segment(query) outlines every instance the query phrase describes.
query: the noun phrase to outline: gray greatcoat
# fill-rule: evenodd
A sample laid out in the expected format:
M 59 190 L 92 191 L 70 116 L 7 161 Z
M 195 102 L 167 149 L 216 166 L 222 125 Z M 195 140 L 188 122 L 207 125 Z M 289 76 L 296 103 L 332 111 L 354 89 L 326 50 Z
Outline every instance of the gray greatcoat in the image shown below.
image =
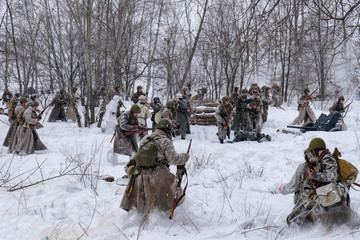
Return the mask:
M 135 133 L 129 136 L 125 136 L 125 132 L 130 132 L 138 129 L 134 129 L 134 125 L 138 126 L 138 121 L 136 116 L 135 116 L 128 110 L 121 114 L 119 118 L 117 119 L 118 123 L 118 128 L 116 132 L 116 136 L 114 140 L 114 143 L 113 148 L 115 153 L 131 156 L 133 152 L 136 152 L 138 148 L 137 139 L 137 133 Z
M 62 93 L 58 92 L 55 97 L 53 101 L 54 101 L 54 106 L 48 119 L 48 122 L 56 122 L 56 120 L 66 120 L 65 116 L 65 112 L 64 108 L 66 103 L 66 96 Z
M 17 121 L 17 117 L 21 110 L 22 111 L 24 109 L 23 105 L 20 103 L 17 104 L 19 105 L 15 108 L 14 112 L 15 120 L 12 119 L 10 122 L 10 127 L 8 132 L 5 138 L 3 145 L 10 148 L 10 150 L 13 150 L 14 141 L 18 141 L 16 139 L 16 132 L 18 128 L 19 125 Z
M 185 138 L 186 136 L 187 129 L 188 113 L 187 111 L 188 107 L 187 102 L 183 99 L 178 100 L 180 101 L 176 101 L 176 120 L 179 124 L 179 128 L 178 131 L 180 136 L 181 134 L 181 138 Z
M 231 130 L 233 130 L 235 133 L 241 130 L 246 131 L 252 131 L 252 129 L 250 126 L 250 119 L 248 109 L 248 103 L 252 102 L 251 101 L 250 99 L 246 99 L 245 97 L 239 97 L 237 100 L 236 106 L 236 110 L 234 116 L 233 122 Z
M 306 123 L 309 117 L 313 123 L 316 122 L 316 118 L 314 113 L 310 107 L 309 103 L 310 101 L 313 102 L 313 100 L 308 99 L 309 97 L 309 95 L 305 94 L 303 94 L 299 97 L 298 102 L 299 114 L 297 118 L 290 124 L 293 125 L 299 125 L 303 120 L 305 124 Z M 307 100 L 307 103 L 304 102 Z
M 287 224 L 295 223 L 302 226 L 312 222 L 316 222 L 319 221 L 326 224 L 332 224 L 336 221 L 345 221 L 349 220 L 348 213 L 352 214 L 351 211 L 347 205 L 348 194 L 348 190 L 344 182 L 338 180 L 338 166 L 336 160 L 328 150 L 325 150 L 320 156 L 317 164 L 313 166 L 314 172 L 310 177 L 308 172 L 311 169 L 307 163 L 300 164 L 294 175 L 289 183 L 282 187 L 281 193 L 284 194 L 295 193 L 294 200 L 295 205 L 292 211 L 287 218 Z M 317 202 L 316 188 L 327 185 L 332 182 L 336 183 L 341 188 L 341 202 L 327 207 L 326 208 Z M 342 224 L 345 222 L 335 222 Z
M 35 150 L 47 150 L 46 146 L 42 143 L 36 130 L 37 126 L 35 125 L 38 125 L 36 120 L 37 116 L 37 114 L 35 110 L 33 110 L 33 107 L 29 107 L 24 111 L 23 116 L 24 120 L 24 124 L 18 127 L 16 134 L 17 134 L 17 138 L 16 142 L 12 143 L 15 145 L 14 150 L 17 152 L 25 152 L 26 154 L 30 154 L 34 153 Z
M 155 137 L 153 141 L 154 141 L 158 148 L 157 161 L 159 166 L 138 169 L 140 173 L 131 176 L 127 187 L 122 198 L 120 207 L 126 210 L 130 210 L 135 209 L 140 212 L 145 213 L 153 209 L 158 209 L 162 211 L 170 210 L 171 209 L 176 187 L 176 179 L 175 175 L 171 173 L 167 165 L 184 165 L 187 161 L 188 158 L 186 153 L 177 154 L 175 150 L 173 143 L 164 131 L 158 129 L 152 134 L 145 137 L 140 144 L 140 149 L 145 141 L 146 142 L 148 137 Z M 129 197 L 129 191 L 133 181 L 133 191 Z

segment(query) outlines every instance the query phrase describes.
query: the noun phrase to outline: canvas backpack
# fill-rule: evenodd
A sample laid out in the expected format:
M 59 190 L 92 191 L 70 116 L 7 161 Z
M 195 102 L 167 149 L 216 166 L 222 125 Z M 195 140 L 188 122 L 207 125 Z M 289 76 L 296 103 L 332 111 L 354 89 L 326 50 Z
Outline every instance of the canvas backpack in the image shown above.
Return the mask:
M 14 114 L 16 103 L 15 105 L 14 101 L 10 100 L 12 101 L 7 102 L 6 104 L 6 108 L 8 108 L 8 115 L 9 119 L 15 119 L 15 112 Z
M 341 157 L 341 152 L 339 152 L 337 148 L 335 148 L 333 154 L 337 162 L 339 170 L 339 177 L 338 175 L 339 180 L 343 181 L 344 182 L 348 185 L 350 185 L 354 183 L 357 177 L 358 173 L 358 169 L 353 165 L 349 162 L 343 159 L 338 158 Z
M 17 123 L 20 125 L 24 124 L 23 112 L 24 113 L 25 112 L 25 108 L 21 110 L 17 116 Z
M 141 145 L 141 146 L 138 150 L 133 159 L 135 160 L 137 168 L 138 167 L 153 167 L 159 165 L 157 161 L 158 151 L 158 147 L 156 143 L 155 142 L 156 138 L 157 137 L 149 135 L 151 136 L 147 137 L 147 141 Z

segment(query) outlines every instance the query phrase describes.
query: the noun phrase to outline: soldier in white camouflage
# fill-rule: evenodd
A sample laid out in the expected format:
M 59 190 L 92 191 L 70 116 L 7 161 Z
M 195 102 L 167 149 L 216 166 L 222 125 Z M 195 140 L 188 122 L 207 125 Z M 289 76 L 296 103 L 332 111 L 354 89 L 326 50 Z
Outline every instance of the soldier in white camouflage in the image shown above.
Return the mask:
M 295 193 L 294 200 L 295 205 L 292 211 L 287 218 L 288 225 L 295 224 L 302 226 L 308 226 L 314 223 L 319 222 L 328 226 L 335 224 L 352 224 L 354 219 L 357 215 L 350 209 L 348 198 L 348 189 L 345 183 L 338 178 L 338 166 L 335 157 L 329 152 L 323 139 L 319 138 L 315 138 L 310 141 L 309 146 L 304 152 L 306 162 L 299 165 L 294 175 L 289 183 L 279 187 L 279 192 L 283 194 Z M 331 190 L 334 195 L 334 199 L 320 197 L 319 194 L 321 187 Z
M 215 116 L 217 121 L 218 131 L 217 135 L 219 140 L 221 144 L 223 144 L 226 137 L 230 138 L 230 132 L 231 126 L 230 122 L 233 108 L 231 104 L 230 105 L 230 100 L 228 96 L 224 96 L 222 99 L 222 102 L 217 109 L 216 113 L 215 111 Z

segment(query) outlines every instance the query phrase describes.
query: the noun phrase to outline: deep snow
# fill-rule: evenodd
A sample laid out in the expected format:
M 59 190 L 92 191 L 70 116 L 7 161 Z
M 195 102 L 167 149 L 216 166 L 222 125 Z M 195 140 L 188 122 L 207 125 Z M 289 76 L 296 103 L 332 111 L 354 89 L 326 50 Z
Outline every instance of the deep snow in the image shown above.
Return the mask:
M 38 130 L 41 139 L 48 149 L 31 155 L 19 156 L 7 153 L 7 148 L 0 146 L 0 239 L 126 239 L 248 239 L 360 239 L 360 232 L 343 227 L 330 231 L 317 227 L 306 231 L 287 227 L 285 219 L 293 207 L 293 195 L 272 194 L 271 192 L 290 180 L 297 167 L 303 160 L 303 151 L 313 137 L 322 137 L 331 151 L 337 146 L 342 153 L 344 158 L 360 168 L 360 145 L 359 141 L 360 119 L 359 115 L 360 101 L 354 101 L 345 120 L 349 131 L 341 132 L 308 132 L 299 136 L 277 132 L 277 129 L 284 129 L 298 114 L 295 105 L 283 106 L 286 111 L 270 107 L 268 121 L 264 126 L 263 132 L 271 136 L 273 141 L 264 143 L 248 142 L 219 144 L 216 134 L 217 130 L 216 126 L 191 126 L 191 133 L 184 142 L 178 137 L 173 140 L 177 152 L 185 152 L 190 139 L 192 139 L 191 158 L 187 165 L 189 176 L 189 185 L 184 204 L 176 208 L 173 221 L 168 219 L 169 212 L 153 212 L 145 218 L 133 211 L 128 213 L 118 207 L 127 181 L 122 179 L 128 156 L 112 155 L 111 131 L 102 132 L 95 124 L 90 128 L 78 128 L 75 122 L 44 123 L 44 128 Z M 9 193 L 10 188 L 26 185 L 64 173 L 73 169 L 64 176 Z M 350 190 L 352 209 L 359 212 L 360 192 Z M 317 117 L 322 113 L 327 113 L 330 102 L 322 106 L 318 102 L 312 107 Z M 4 140 L 8 127 L 5 123 L 0 122 L 0 143 Z M 101 176 L 112 175 L 118 181 L 108 182 L 101 180 Z M 7 122 L 7 117 L 0 114 L 0 120 Z M 131 103 L 125 103 L 129 109 Z M 175 173 L 175 166 L 170 168 Z

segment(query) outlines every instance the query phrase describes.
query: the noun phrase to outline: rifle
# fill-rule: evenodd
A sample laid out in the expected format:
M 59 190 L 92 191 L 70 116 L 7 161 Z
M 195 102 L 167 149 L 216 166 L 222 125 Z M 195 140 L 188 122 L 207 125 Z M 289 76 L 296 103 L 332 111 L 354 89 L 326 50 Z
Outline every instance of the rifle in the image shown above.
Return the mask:
M 115 130 L 113 135 L 110 141 L 111 144 L 116 134 L 116 130 Z
M 145 132 L 152 130 L 152 128 L 144 128 L 146 129 L 141 129 L 134 131 L 125 132 L 124 134 L 125 136 L 129 136 L 136 133 Z
M 228 128 L 228 124 L 232 114 L 235 108 L 236 107 L 232 108 L 232 109 L 229 115 L 228 116 L 226 121 L 226 125 L 224 127 L 225 130 L 229 129 Z
M 344 118 L 346 116 L 349 109 L 349 107 L 352 103 L 354 101 L 352 101 L 344 107 L 344 111 L 346 109 L 345 113 L 342 118 Z
M 48 107 L 53 104 L 53 101 L 51 101 L 38 115 L 36 119 L 41 119 L 41 115 L 45 112 Z
M 4 111 L 5 110 L 9 108 L 0 108 L 0 111 Z
M 185 165 L 179 165 L 184 169 L 179 180 L 178 180 L 175 193 L 174 196 L 172 207 L 170 211 L 169 219 L 172 219 L 173 217 L 174 211 L 177 206 L 182 199 L 185 195 L 186 190 L 188 185 L 188 181 L 186 184 L 183 191 L 182 195 L 178 198 L 177 197 L 178 194 L 180 190 L 181 186 L 182 179 L 184 174 L 185 174 L 187 178 L 187 171 L 186 173 Z M 187 151 L 187 153 L 188 155 L 191 147 L 192 139 L 190 139 L 189 145 Z
M 315 89 L 306 99 L 302 104 L 302 108 L 304 105 L 306 100 L 307 102 L 311 97 L 312 99 L 312 95 L 319 89 Z

